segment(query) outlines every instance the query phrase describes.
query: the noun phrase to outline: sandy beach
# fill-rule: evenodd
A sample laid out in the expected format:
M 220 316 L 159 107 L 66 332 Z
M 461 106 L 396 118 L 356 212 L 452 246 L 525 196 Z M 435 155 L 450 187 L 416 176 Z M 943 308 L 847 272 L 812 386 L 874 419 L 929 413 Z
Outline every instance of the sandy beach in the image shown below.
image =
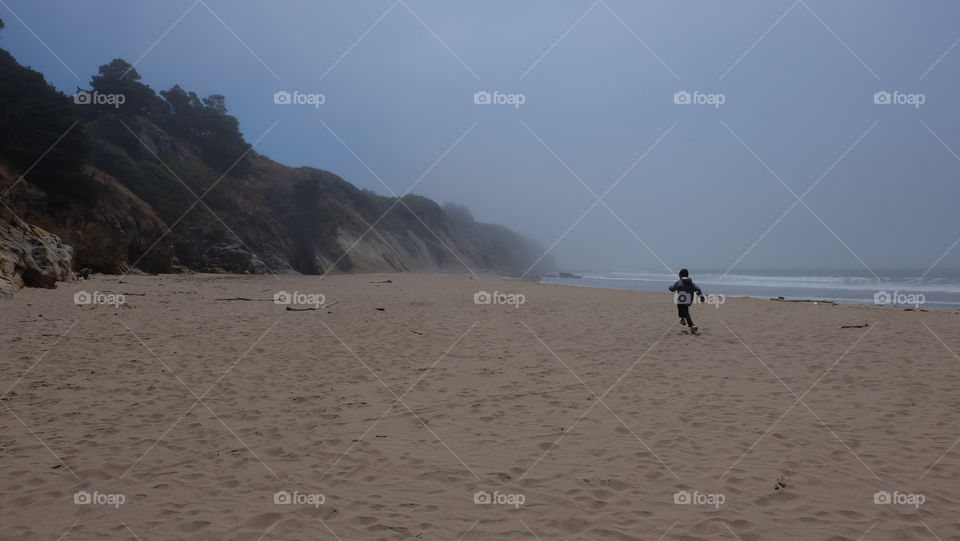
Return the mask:
M 680 329 L 671 295 L 420 274 L 326 276 L 99 276 L 50 290 L 26 290 L 1 303 L 3 344 L 0 423 L 1 539 L 311 539 L 368 540 L 592 539 L 889 540 L 960 539 L 960 421 L 958 313 L 731 298 L 719 306 L 694 306 L 699 336 Z M 510 304 L 474 302 L 481 291 Z M 292 304 L 273 302 L 284 291 Z

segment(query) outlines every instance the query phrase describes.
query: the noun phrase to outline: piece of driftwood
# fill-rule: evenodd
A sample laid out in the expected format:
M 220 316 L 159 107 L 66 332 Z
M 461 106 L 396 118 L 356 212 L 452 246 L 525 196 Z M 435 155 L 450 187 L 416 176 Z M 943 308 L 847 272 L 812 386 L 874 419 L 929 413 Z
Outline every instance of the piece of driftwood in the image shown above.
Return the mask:
M 779 297 L 775 298 L 771 298 L 770 300 L 785 302 L 804 303 L 812 303 L 821 304 L 836 305 L 836 302 L 832 301 L 823 300 L 805 299 L 786 299 L 783 297 Z
M 254 299 L 242 297 L 234 297 L 232 298 L 218 298 L 213 300 L 218 301 L 249 301 L 270 302 L 270 299 Z
M 372 284 L 382 284 L 393 283 L 392 280 L 388 279 L 384 280 L 379 280 L 369 282 Z
M 322 305 L 314 307 L 297 308 L 288 306 L 286 308 L 287 311 L 309 311 L 322 310 L 332 306 L 338 303 L 338 300 L 333 302 Z
M 869 327 L 869 323 L 864 323 L 866 324 L 858 325 L 841 325 L 840 327 L 841 329 L 856 328 L 865 328 Z
M 423 334 L 425 333 L 413 330 L 411 332 L 418 335 L 425 335 Z

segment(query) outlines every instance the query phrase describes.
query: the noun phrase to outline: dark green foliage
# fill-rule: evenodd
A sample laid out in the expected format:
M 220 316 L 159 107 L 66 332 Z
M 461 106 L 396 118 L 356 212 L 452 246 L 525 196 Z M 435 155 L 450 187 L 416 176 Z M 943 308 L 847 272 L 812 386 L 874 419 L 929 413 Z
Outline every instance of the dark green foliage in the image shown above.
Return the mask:
M 160 94 L 167 102 L 173 115 L 187 115 L 191 110 L 200 109 L 203 105 L 196 93 L 192 92 L 187 92 L 178 85 L 176 85 L 167 91 L 161 91 Z
M 204 160 L 222 174 L 232 167 L 231 174 L 235 176 L 241 176 L 246 173 L 247 162 L 245 155 L 249 147 L 239 128 L 239 123 L 235 117 L 228 115 L 224 96 L 215 94 L 201 100 L 195 93 L 186 91 L 177 85 L 167 91 L 161 91 L 161 95 L 169 104 L 170 116 L 164 124 L 165 129 L 198 147 Z
M 79 195 L 92 186 L 83 166 L 91 164 L 108 172 L 141 196 L 162 195 L 178 200 L 186 189 L 164 168 L 144 165 L 157 160 L 137 139 L 144 137 L 142 131 L 157 127 L 195 147 L 205 166 L 203 171 L 188 170 L 176 173 L 195 191 L 201 192 L 240 159 L 229 175 L 236 177 L 246 173 L 248 159 L 241 160 L 249 148 L 240 131 L 237 119 L 228 115 L 224 96 L 216 94 L 203 99 L 177 86 L 159 96 L 141 81 L 141 76 L 133 66 L 120 58 L 100 67 L 98 75 L 92 76 L 90 93 L 122 97 L 123 104 L 80 103 L 58 91 L 46 82 L 42 74 L 20 65 L 7 51 L 0 49 L 0 156 L 20 171 L 26 171 L 52 146 L 51 150 L 30 172 L 28 180 L 42 189 Z M 167 163 L 176 163 L 178 157 L 163 156 L 164 148 L 154 149 Z M 172 183 L 176 183 L 175 194 L 168 193 Z M 53 145 L 65 133 L 63 140 Z M 169 139 L 160 134 L 157 139 Z
M 0 49 L 0 155 L 22 172 L 30 171 L 28 180 L 45 189 L 78 188 L 77 184 L 87 184 L 82 168 L 89 149 L 89 141 L 82 125 L 74 125 L 77 121 L 72 100 L 48 84 L 40 73 L 20 65 L 7 51 Z M 40 159 L 49 148 L 47 155 Z
M 228 112 L 225 104 L 225 97 L 219 94 L 215 94 L 203 99 L 204 106 L 216 113 L 224 115 Z
M 116 114 L 126 116 L 132 116 L 159 117 L 165 113 L 167 108 L 162 99 L 148 86 L 140 82 L 141 77 L 134 67 L 125 61 L 118 58 L 99 68 L 99 74 L 92 77 L 90 84 L 93 90 L 103 95 L 123 96 L 123 104 L 119 106 L 94 104 L 83 106 L 88 115 L 107 114 Z

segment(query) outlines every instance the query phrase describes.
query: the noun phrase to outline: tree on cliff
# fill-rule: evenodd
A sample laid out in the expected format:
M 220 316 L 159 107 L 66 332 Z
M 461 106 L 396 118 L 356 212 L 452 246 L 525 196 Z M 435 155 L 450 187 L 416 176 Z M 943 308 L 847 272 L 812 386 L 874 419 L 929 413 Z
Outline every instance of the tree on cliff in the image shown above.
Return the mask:
M 198 146 L 206 162 L 222 173 L 243 157 L 249 147 L 240 130 L 238 119 L 228 114 L 224 96 L 219 94 L 211 95 L 201 100 L 196 93 L 184 91 L 178 84 L 170 89 L 160 93 L 169 106 L 170 115 L 164 125 L 167 130 Z M 233 168 L 233 174 L 241 174 L 245 171 L 247 159 L 245 158 Z
M 0 49 L 0 157 L 26 176 L 26 180 L 46 190 L 69 190 L 75 193 L 86 178 L 81 170 L 89 148 L 89 142 L 82 125 L 78 125 L 72 100 L 49 84 L 41 73 L 20 65 L 7 50 Z
M 122 105 L 114 105 L 115 101 L 103 105 L 91 104 L 97 109 L 97 113 L 113 113 L 125 116 L 137 116 L 157 117 L 164 113 L 166 108 L 164 103 L 149 86 L 141 82 L 141 76 L 134 67 L 123 59 L 117 58 L 107 64 L 100 66 L 98 75 L 93 76 L 90 83 L 93 90 L 100 94 L 110 96 L 122 96 Z

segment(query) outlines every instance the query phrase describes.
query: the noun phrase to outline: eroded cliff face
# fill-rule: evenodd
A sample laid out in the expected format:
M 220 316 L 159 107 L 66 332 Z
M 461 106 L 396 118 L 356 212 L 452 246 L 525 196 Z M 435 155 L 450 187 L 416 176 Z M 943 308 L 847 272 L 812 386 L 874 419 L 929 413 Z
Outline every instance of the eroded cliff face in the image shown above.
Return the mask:
M 84 198 L 68 198 L 21 181 L 7 196 L 7 203 L 22 219 L 55 233 L 75 250 L 74 268 L 109 273 L 125 273 L 133 267 L 146 272 L 285 273 L 321 274 L 331 272 L 421 271 L 523 273 L 542 254 L 540 247 L 504 227 L 478 223 L 462 216 L 450 216 L 432 200 L 412 195 L 399 200 L 362 191 L 330 172 L 309 168 L 289 168 L 258 155 L 250 156 L 243 176 L 217 174 L 190 146 L 143 119 L 134 124 L 128 136 L 113 134 L 126 162 L 121 168 L 104 159 L 88 166 Z M 0 165 L 0 188 L 15 184 L 16 172 Z
M 31 287 L 54 288 L 58 281 L 69 281 L 73 279 L 72 262 L 73 256 L 72 249 L 63 243 L 59 237 L 50 233 L 43 229 L 26 223 L 8 213 L 0 213 L 0 294 L 10 294 L 24 286 Z
M 0 163 L 0 192 L 12 186 L 4 201 L 6 215 L 11 210 L 24 221 L 55 234 L 74 251 L 73 266 L 75 270 L 90 269 L 95 272 L 114 273 L 126 273 L 135 260 L 140 269 L 150 272 L 173 272 L 175 269 L 170 247 L 159 243 L 148 250 L 167 228 L 147 204 L 134 195 L 115 179 L 99 170 L 88 168 L 90 196 L 81 199 L 67 198 L 60 194 L 47 192 L 31 185 L 28 181 L 17 182 L 18 175 Z

